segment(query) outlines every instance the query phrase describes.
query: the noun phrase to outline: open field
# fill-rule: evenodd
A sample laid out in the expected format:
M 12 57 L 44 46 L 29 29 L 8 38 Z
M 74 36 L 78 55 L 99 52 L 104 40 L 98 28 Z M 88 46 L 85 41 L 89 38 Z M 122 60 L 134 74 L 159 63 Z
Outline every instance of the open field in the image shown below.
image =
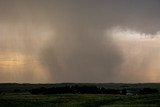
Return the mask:
M 65 94 L 47 95 L 25 95 L 19 94 L 21 95 L 15 94 L 6 95 L 1 95 L 0 98 L 0 107 L 159 107 L 160 105 L 160 96 L 159 94 L 155 95 L 141 95 L 133 96 L 117 95 L 113 95 L 95 94 Z
M 150 94 L 150 91 L 154 91 L 150 89 L 149 94 L 140 93 L 140 90 L 148 88 L 153 89 L 160 90 L 160 85 L 159 83 L 155 84 L 150 84 L 152 83 L 146 84 L 123 84 L 119 83 L 115 84 L 109 83 L 111 84 L 97 84 L 99 83 L 93 84 L 82 83 L 78 84 L 72 83 L 52 84 L 10 84 L 12 83 L 6 84 L 0 84 L 0 107 L 160 107 L 160 91 L 152 94 Z M 90 86 L 94 86 L 99 87 L 94 89 L 100 89 L 105 88 L 106 90 L 107 95 L 106 93 L 100 94 L 99 93 L 93 94 L 89 94 L 89 93 L 93 87 Z M 133 93 L 133 95 L 127 95 L 127 92 L 126 94 L 116 93 L 110 94 L 112 93 L 107 93 L 109 91 L 106 89 L 114 89 L 111 91 L 127 89 L 126 90 L 130 92 L 128 93 Z M 58 90 L 63 89 L 65 93 L 66 88 L 67 90 L 66 86 L 70 87 L 70 93 L 54 94 L 53 93 Z M 37 95 L 33 93 L 31 95 L 30 90 L 34 89 L 38 89 L 38 90 L 35 91 L 40 91 Z M 78 90 L 78 89 L 82 89 L 82 86 L 85 90 L 87 87 L 87 93 L 79 93 L 84 90 Z M 72 89 L 76 88 L 73 86 L 77 86 L 77 92 L 73 94 L 71 89 Z M 51 90 L 48 92 L 52 92 L 49 94 L 45 93 L 44 95 L 43 91 L 46 91 Z M 61 87 L 59 88 L 52 88 L 54 87 Z M 42 93 L 41 91 L 39 89 L 43 89 Z

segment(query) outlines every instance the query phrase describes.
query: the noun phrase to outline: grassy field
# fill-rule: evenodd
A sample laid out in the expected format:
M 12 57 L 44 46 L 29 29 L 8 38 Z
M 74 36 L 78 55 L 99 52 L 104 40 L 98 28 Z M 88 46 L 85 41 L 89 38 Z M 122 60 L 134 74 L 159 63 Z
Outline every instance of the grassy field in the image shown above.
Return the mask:
M 33 95 L 13 94 L 9 94 L 7 95 L 1 95 L 0 98 L 0 107 L 160 107 L 160 96 L 159 94 L 151 95 L 139 95 L 135 96 L 117 95 L 107 95 L 85 94 L 72 94 L 46 95 Z

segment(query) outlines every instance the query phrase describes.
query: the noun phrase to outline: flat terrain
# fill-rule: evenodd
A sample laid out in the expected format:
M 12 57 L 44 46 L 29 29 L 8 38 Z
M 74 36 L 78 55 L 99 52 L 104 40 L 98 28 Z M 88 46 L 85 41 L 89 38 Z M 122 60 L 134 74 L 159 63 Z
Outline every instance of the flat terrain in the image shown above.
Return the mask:
M 113 83 L 76 83 L 71 83 L 51 84 L 27 84 L 7 83 L 1 83 L 0 86 L 0 107 L 160 107 L 160 83 L 153 83 L 133 84 Z M 30 90 L 35 89 L 41 89 L 45 90 L 49 89 L 53 87 L 65 87 L 68 86 L 70 87 L 75 86 L 79 86 L 79 89 L 83 88 L 91 91 L 91 90 L 85 87 L 85 88 L 82 86 L 95 86 L 99 88 L 112 89 L 121 90 L 126 89 L 129 93 L 133 93 L 133 95 L 123 95 L 118 93 L 110 94 L 112 93 L 104 94 L 79 94 L 78 90 L 76 94 L 69 93 L 61 94 L 55 94 L 51 93 L 49 94 L 45 94 L 39 93 L 41 94 L 35 95 L 30 93 Z M 153 89 L 155 89 L 159 91 L 158 93 L 148 94 L 140 93 L 141 90 L 146 88 Z M 145 92 L 150 93 L 150 91 L 154 91 L 152 90 L 148 91 L 142 91 Z M 53 92 L 56 90 L 52 90 Z M 59 90 L 59 88 L 56 89 Z M 66 90 L 66 88 L 63 89 Z
M 22 94 L 12 94 L 0 95 L 0 107 L 160 107 L 160 94 L 148 95 L 137 95 L 133 96 L 121 95 L 114 95 L 96 94 L 64 94 L 46 95 L 36 95 L 24 94 L 20 93 Z

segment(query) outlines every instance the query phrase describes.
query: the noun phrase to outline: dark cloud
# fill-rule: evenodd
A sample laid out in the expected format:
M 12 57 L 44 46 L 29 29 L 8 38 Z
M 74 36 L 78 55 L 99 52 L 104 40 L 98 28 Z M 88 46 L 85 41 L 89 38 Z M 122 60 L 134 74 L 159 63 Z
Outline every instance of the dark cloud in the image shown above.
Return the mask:
M 109 81 L 114 78 L 116 77 L 115 72 L 116 68 L 121 64 L 122 60 L 122 56 L 119 50 L 109 37 L 105 38 L 103 34 L 96 30 L 92 31 L 89 34 L 89 31 L 81 30 L 80 32 L 73 29 L 70 30 L 66 29 L 67 31 L 62 33 L 62 32 L 58 34 L 56 39 L 54 43 L 52 42 L 49 43 L 50 46 L 45 49 L 42 56 L 45 65 L 48 66 L 50 71 L 53 72 L 53 76 L 55 81 L 62 82 L 68 81 L 73 82 L 86 82 Z M 105 74 L 105 78 L 101 78 L 104 76 Z
M 48 46 L 44 51 L 42 56 L 44 62 L 46 66 L 48 66 L 50 71 L 53 72 L 54 81 L 61 82 L 69 81 L 74 82 L 110 82 L 117 81 L 120 75 L 119 68 L 124 61 L 124 57 L 121 51 L 117 45 L 119 45 L 111 39 L 110 35 L 104 35 L 105 30 L 117 25 L 126 26 L 133 29 L 143 32 L 152 33 L 158 30 L 157 27 L 159 25 L 156 18 L 159 17 L 157 8 L 158 8 L 158 1 L 146 1 L 144 5 L 144 1 L 133 1 L 129 0 L 119 1 L 93 1 L 90 0 L 86 1 L 74 1 L 58 2 L 57 11 L 56 16 L 53 21 L 55 27 L 56 37 L 55 42 L 50 41 Z M 153 17 L 150 16 L 155 16 L 153 21 Z
M 38 56 L 39 60 L 49 71 L 53 79 L 52 82 L 117 82 L 122 79 L 120 70 L 122 70 L 123 64 L 128 60 L 119 45 L 119 42 L 115 41 L 110 34 L 106 34 L 107 30 L 115 26 L 120 26 L 132 29 L 144 33 L 148 33 L 152 34 L 158 31 L 160 26 L 160 13 L 159 15 L 160 4 L 159 0 L 92 0 L 25 0 L 0 0 L 0 23 L 8 27 L 2 27 L 4 32 L 7 28 L 9 32 L 5 33 L 0 37 L 7 38 L 8 43 L 6 45 L 5 38 L 1 43 L 0 51 L 4 51 L 8 49 L 12 51 L 17 51 L 35 56 Z M 43 38 L 47 39 L 44 44 Z M 48 34 L 42 33 L 44 32 L 49 32 Z M 126 67 L 125 65 L 125 70 L 129 70 Z M 132 66 L 129 63 L 128 67 Z M 11 26 L 10 28 L 7 26 Z M 13 36 L 11 36 L 11 32 Z

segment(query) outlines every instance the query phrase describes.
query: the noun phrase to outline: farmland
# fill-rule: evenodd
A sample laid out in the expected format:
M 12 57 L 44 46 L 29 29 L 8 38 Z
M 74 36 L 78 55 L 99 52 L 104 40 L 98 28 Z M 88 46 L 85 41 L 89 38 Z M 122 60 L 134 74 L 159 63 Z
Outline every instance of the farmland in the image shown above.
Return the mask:
M 1 92 L 2 90 L 0 97 L 0 107 L 159 107 L 160 105 L 160 94 L 144 94 L 132 95 L 134 96 L 115 94 L 117 95 L 109 94 L 76 94 L 78 93 L 72 94 L 73 93 L 67 94 L 41 94 L 35 95 L 28 92 L 29 89 L 42 87 L 52 87 L 56 85 L 54 84 L 50 85 L 46 84 L 41 85 L 39 84 L 1 84 Z M 112 87 L 107 84 L 104 85 L 107 87 L 117 89 L 124 87 L 130 89 L 134 87 L 131 84 L 125 85 L 112 84 Z M 156 84 L 151 84 L 147 85 L 145 84 L 141 84 L 137 86 L 137 89 L 142 88 L 151 88 L 153 87 L 159 90 L 158 85 Z M 58 84 L 58 86 L 64 86 L 67 84 Z M 100 86 L 100 84 L 95 84 L 96 86 Z M 81 84 L 79 85 L 83 85 L 85 84 Z M 91 84 L 86 84 L 89 85 Z
M 125 107 L 156 107 L 160 106 L 160 95 L 147 95 L 133 96 L 115 95 L 102 95 L 84 94 L 60 94 L 58 95 L 8 95 L 0 96 L 0 107 Z

